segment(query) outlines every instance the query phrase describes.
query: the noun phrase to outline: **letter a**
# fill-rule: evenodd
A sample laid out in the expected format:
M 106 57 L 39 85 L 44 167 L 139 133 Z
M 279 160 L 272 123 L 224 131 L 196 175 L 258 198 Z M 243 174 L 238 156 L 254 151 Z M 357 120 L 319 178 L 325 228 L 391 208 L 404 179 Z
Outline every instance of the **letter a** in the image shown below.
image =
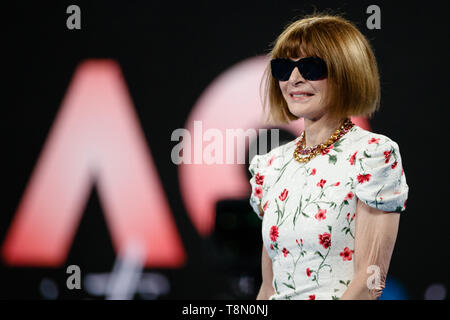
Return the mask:
M 367 28 L 371 30 L 374 29 L 381 29 L 381 10 L 379 6 L 375 5 L 371 5 L 367 8 L 366 13 L 369 13 L 367 14 L 373 13 L 372 15 L 367 18 L 366 24 Z
M 70 265 L 69 267 L 68 265 L 66 272 L 67 274 L 71 274 L 67 279 L 66 284 L 68 289 L 72 290 L 73 289 L 81 289 L 81 271 L 79 266 L 75 265 Z M 73 274 L 70 273 L 74 272 L 73 273 Z
M 79 6 L 75 5 L 71 5 L 67 7 L 66 13 L 74 13 L 68 17 L 66 21 L 66 25 L 69 30 L 77 29 L 81 29 L 81 10 Z

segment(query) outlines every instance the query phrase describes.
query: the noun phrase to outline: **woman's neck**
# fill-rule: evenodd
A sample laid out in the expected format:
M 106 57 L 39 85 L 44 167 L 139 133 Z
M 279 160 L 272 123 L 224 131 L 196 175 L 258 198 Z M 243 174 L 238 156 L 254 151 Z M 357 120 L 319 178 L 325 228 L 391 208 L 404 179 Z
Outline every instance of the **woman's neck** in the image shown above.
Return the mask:
M 317 119 L 312 119 L 304 118 L 304 128 L 306 136 L 305 143 L 306 147 L 311 147 L 326 142 L 334 132 L 338 129 L 345 119 L 331 119 L 323 116 Z

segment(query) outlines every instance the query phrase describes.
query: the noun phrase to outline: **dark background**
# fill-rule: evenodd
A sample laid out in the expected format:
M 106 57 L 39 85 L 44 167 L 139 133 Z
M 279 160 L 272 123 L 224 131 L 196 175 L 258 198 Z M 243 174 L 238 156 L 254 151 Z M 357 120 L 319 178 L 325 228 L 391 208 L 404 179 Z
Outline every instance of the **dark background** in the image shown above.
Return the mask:
M 221 73 L 239 61 L 266 53 L 269 45 L 289 21 L 315 9 L 341 13 L 356 24 L 372 43 L 381 72 L 382 96 L 381 109 L 370 122 L 372 131 L 386 135 L 398 142 L 410 191 L 407 209 L 402 215 L 399 233 L 389 273 L 406 291 L 408 299 L 423 299 L 426 289 L 435 282 L 450 290 L 448 186 L 447 152 L 449 73 L 449 34 L 448 11 L 444 1 L 409 2 L 385 1 L 274 1 L 243 2 L 195 1 L 174 3 L 169 1 L 61 1 L 53 3 L 36 2 L 2 5 L 1 51 L 2 75 L 2 200 L 0 204 L 0 239 L 2 243 L 76 67 L 82 60 L 90 58 L 113 58 L 120 64 L 149 146 L 151 150 L 179 231 L 189 259 L 185 268 L 150 270 L 163 275 L 171 282 L 171 291 L 156 298 L 163 299 L 191 299 L 254 298 L 260 282 L 259 266 L 260 246 L 259 223 L 250 211 L 247 198 L 224 201 L 217 204 L 217 226 L 211 237 L 200 237 L 188 217 L 181 198 L 176 167 L 169 158 L 174 143 L 170 141 L 171 131 L 183 127 L 192 107 L 205 88 Z M 61 268 L 13 268 L 0 261 L 0 298 L 46 298 L 40 288 L 44 278 L 60 288 L 65 288 L 65 267 L 73 263 L 90 272 L 109 272 L 114 264 L 115 256 L 95 187 L 91 194 L 65 266 Z M 82 30 L 67 30 L 66 25 L 66 7 L 76 3 L 81 9 Z M 381 7 L 381 30 L 366 29 L 366 7 L 375 3 Z M 241 212 L 240 224 L 231 230 L 219 220 L 226 213 Z M 82 290 L 71 291 L 60 289 L 57 298 L 97 298 Z M 238 249 L 243 236 L 247 237 L 245 252 Z M 241 287 L 238 279 L 246 279 L 247 286 Z

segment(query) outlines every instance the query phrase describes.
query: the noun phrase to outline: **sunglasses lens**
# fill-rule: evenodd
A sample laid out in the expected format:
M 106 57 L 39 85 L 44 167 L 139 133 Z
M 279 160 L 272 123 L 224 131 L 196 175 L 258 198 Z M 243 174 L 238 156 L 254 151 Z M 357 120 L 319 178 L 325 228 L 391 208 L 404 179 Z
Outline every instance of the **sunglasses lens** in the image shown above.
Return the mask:
M 299 60 L 296 62 L 283 58 L 278 58 L 271 60 L 271 64 L 272 76 L 276 79 L 280 81 L 286 81 L 289 79 L 293 69 L 297 66 L 303 78 L 307 80 L 319 80 L 327 77 L 327 67 L 325 62 L 323 59 L 316 57 L 308 57 Z
M 289 78 L 295 65 L 293 62 L 287 59 L 282 58 L 279 58 L 271 60 L 271 66 L 272 76 L 276 79 L 280 81 L 287 81 Z
M 317 57 L 308 57 L 303 59 L 299 60 L 299 69 L 302 76 L 307 80 L 312 80 L 312 81 L 321 79 L 326 78 L 327 74 L 327 67 L 325 61 Z

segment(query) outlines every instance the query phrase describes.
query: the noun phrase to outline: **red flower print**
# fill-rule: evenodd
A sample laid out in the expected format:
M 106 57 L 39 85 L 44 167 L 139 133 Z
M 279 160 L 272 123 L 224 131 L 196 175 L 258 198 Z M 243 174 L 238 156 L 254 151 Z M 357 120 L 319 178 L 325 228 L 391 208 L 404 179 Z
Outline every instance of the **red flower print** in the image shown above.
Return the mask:
M 261 199 L 263 191 L 261 187 L 255 187 L 254 194 L 254 195 L 260 199 Z
M 351 218 L 351 222 L 355 217 L 355 213 L 354 213 Z
M 366 181 L 369 181 L 371 176 L 370 174 L 358 174 L 357 179 L 359 183 L 362 183 Z
M 270 232 L 270 238 L 273 242 L 277 242 L 276 241 L 279 235 L 278 228 L 278 227 L 274 225 L 274 226 L 271 227 Z
M 289 253 L 289 252 L 285 247 L 284 249 L 283 247 L 282 252 L 285 258 Z
M 259 172 L 258 172 L 255 177 L 256 184 L 261 185 L 263 185 L 264 180 L 264 176 L 259 174 Z
M 316 215 L 315 216 L 316 219 L 320 221 L 321 220 L 322 220 L 326 219 L 326 215 L 325 215 L 327 210 L 325 209 L 320 209 Z
M 311 273 L 310 268 L 307 268 L 306 271 L 307 276 L 310 277 L 311 275 Z
M 331 245 L 331 234 L 326 232 L 324 233 L 319 235 L 319 243 L 326 249 L 328 249 Z
M 349 220 L 350 217 L 350 213 L 347 213 L 347 218 L 345 219 Z
M 354 251 L 355 250 L 351 250 L 347 247 L 345 247 L 343 252 L 340 252 L 340 255 L 343 259 L 343 261 L 351 261 L 352 259 L 352 255 Z
M 339 186 L 340 184 L 340 182 L 336 182 L 333 186 Z
M 323 187 L 326 182 L 326 180 L 322 179 L 317 183 L 317 186 L 323 188 Z
M 329 153 L 332 148 L 333 150 L 333 145 L 331 145 L 326 148 L 322 150 L 321 149 L 321 154 L 324 155 L 328 154 Z
M 270 160 L 268 161 L 267 166 L 271 166 L 275 158 L 275 156 L 272 156 Z
M 309 296 L 309 300 L 315 300 L 315 294 L 313 294 Z
M 282 202 L 283 201 L 287 198 L 288 192 L 287 188 L 286 190 L 285 188 L 279 196 L 279 198 Z
M 344 200 L 351 199 L 352 199 L 354 195 L 353 192 L 350 191 L 347 195 Z
M 402 169 L 402 173 L 401 173 L 403 176 L 404 172 L 403 167 Z
M 274 249 L 273 244 L 270 245 L 270 246 L 271 251 L 272 250 Z
M 263 207 L 263 211 L 266 211 L 268 203 L 268 202 L 267 200 Z
M 373 138 L 375 137 L 371 138 L 368 142 L 368 144 L 377 143 L 379 142 L 380 138 Z
M 392 170 L 393 168 L 394 170 L 397 165 L 398 163 L 396 160 L 391 166 Z
M 354 165 L 357 152 L 357 151 L 350 157 L 349 161 L 351 165 Z
M 301 238 L 300 241 L 301 245 L 303 245 L 303 240 Z M 406 202 L 405 200 L 405 204 L 406 206 Z
M 316 168 L 313 168 L 311 174 L 311 175 L 315 175 L 316 173 Z
M 391 151 L 384 151 L 384 155 L 386 160 L 385 159 L 385 163 L 388 163 L 390 159 L 391 153 Z

